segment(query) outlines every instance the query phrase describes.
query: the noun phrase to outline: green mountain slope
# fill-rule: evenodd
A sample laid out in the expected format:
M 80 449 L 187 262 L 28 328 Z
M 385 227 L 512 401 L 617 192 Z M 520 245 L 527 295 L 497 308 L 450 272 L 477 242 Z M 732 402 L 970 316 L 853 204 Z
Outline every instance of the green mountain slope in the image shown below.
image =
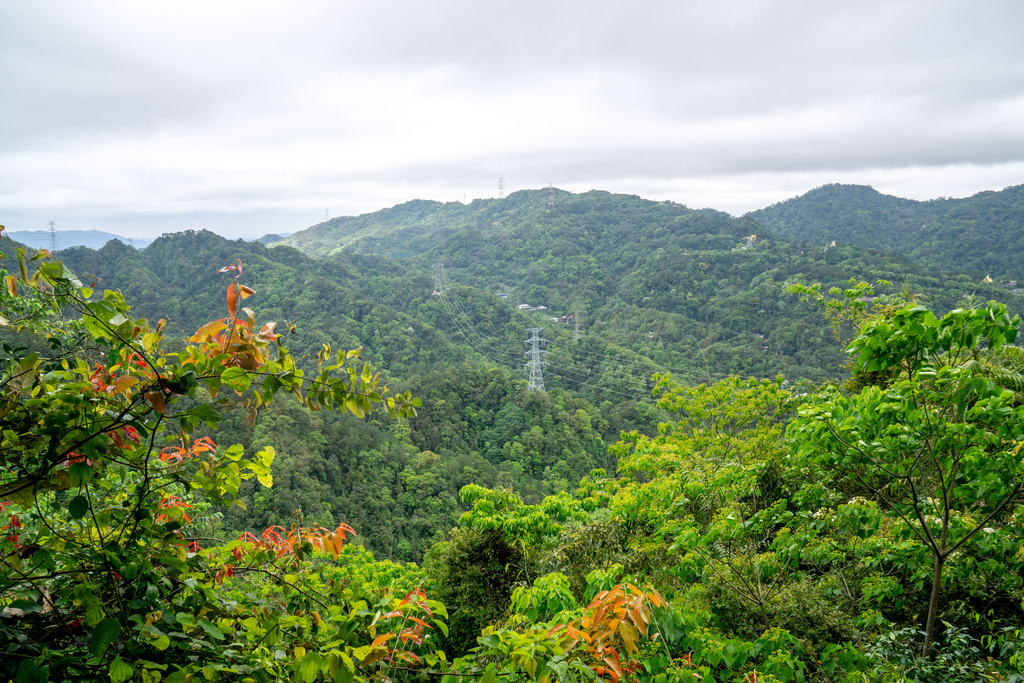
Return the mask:
M 825 185 L 800 196 L 751 213 L 746 216 L 782 237 L 815 243 L 835 243 L 892 250 L 923 266 L 947 270 L 960 269 L 980 278 L 988 273 L 994 278 L 1024 281 L 1024 266 L 1020 263 L 1024 250 L 1024 185 L 1010 187 L 998 192 L 987 191 L 964 199 L 943 198 L 927 201 L 916 201 L 884 195 L 867 186 L 845 185 Z
M 288 409 L 265 414 L 252 429 L 239 417 L 218 438 L 252 447 L 273 443 L 278 450 L 273 497 L 245 492 L 248 507 L 223 521 L 235 530 L 289 522 L 292 511 L 300 508 L 321 524 L 345 519 L 358 530 L 379 529 L 367 543 L 384 556 L 415 559 L 452 525 L 460 510 L 456 492 L 464 483 L 511 486 L 528 500 L 571 487 L 593 467 L 615 468 L 606 448 L 623 429 L 651 432 L 665 416 L 650 403 L 651 374 L 670 370 L 676 380 L 690 385 L 734 374 L 818 381 L 843 377 L 844 356 L 819 312 L 785 291 L 792 281 L 843 285 L 849 278 L 890 280 L 926 297 L 934 310 L 949 309 L 965 294 L 1007 300 L 1019 310 L 1019 297 L 971 278 L 926 271 L 895 255 L 850 246 L 812 247 L 774 237 L 748 218 L 603 192 L 557 193 L 554 211 L 547 211 L 547 191 L 528 191 L 466 207 L 423 203 L 417 208 L 419 224 L 432 226 L 420 256 L 389 258 L 345 250 L 320 259 L 289 246 L 227 240 L 206 231 L 165 235 L 141 252 L 113 241 L 98 251 L 76 247 L 57 254 L 78 275 L 96 277 L 102 287 L 122 289 L 138 313 L 152 320 L 169 318 L 168 332 L 179 337 L 222 315 L 227 277 L 216 270 L 241 259 L 244 281 L 258 292 L 247 301 L 261 322 L 276 321 L 288 334 L 288 345 L 310 365 L 324 342 L 351 349 L 360 345 L 394 388 L 411 390 L 426 401 L 420 416 L 403 428 L 373 419 L 363 422 Z M 531 327 L 543 327 L 546 395 L 527 393 L 524 351 Z M 335 250 L 319 226 L 292 237 L 322 242 L 324 250 Z M 442 296 L 435 296 L 434 261 L 444 262 Z M 375 239 L 400 247 L 394 232 L 381 228 Z M 579 339 L 574 324 L 549 320 L 575 314 L 579 316 Z M 548 310 L 518 311 L 516 299 Z M 379 227 L 387 216 L 359 217 Z
M 545 327 L 553 380 L 578 389 L 597 384 L 612 392 L 610 398 L 639 391 L 646 373 L 669 367 L 685 382 L 732 374 L 822 379 L 841 375 L 842 354 L 817 314 L 784 291 L 790 281 L 819 281 L 841 285 L 849 278 L 903 280 L 947 310 L 966 294 L 999 297 L 1005 292 L 968 279 L 939 276 L 899 257 L 842 243 L 837 248 L 813 248 L 778 238 L 750 218 L 598 191 L 576 194 L 556 190 L 553 211 L 547 208 L 548 190 L 526 190 L 500 200 L 476 201 L 469 205 L 416 202 L 349 220 L 349 225 L 375 226 L 375 240 L 391 249 L 414 250 L 400 238 L 414 228 L 431 237 L 415 245 L 427 259 L 442 261 L 455 288 L 452 294 L 468 308 L 460 324 L 449 322 L 446 329 L 490 360 L 510 367 L 521 365 L 527 327 Z M 372 249 L 370 242 L 335 240 L 332 224 L 321 224 L 291 236 L 288 242 L 315 254 Z M 375 285 L 376 300 L 416 316 L 441 307 L 404 288 L 400 279 L 383 277 Z M 632 375 L 625 385 L 607 381 L 613 357 L 621 357 Z M 516 302 L 547 306 L 544 312 L 507 314 Z M 575 326 L 549 320 L 579 313 L 582 339 L 576 341 Z M 425 267 L 420 259 L 396 259 L 394 269 Z M 759 235 L 748 249 L 747 236 Z M 494 295 L 499 292 L 509 294 L 504 301 Z

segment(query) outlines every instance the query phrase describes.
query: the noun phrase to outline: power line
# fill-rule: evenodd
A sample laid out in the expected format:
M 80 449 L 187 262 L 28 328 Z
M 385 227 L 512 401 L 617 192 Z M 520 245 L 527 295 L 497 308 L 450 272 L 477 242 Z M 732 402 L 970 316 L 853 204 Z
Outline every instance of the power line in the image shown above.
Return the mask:
M 620 355 L 612 356 L 603 353 L 578 350 L 548 349 L 545 363 L 549 368 L 549 373 L 570 383 L 591 386 L 590 381 L 596 373 L 604 377 L 610 373 L 615 375 L 615 382 L 629 388 L 631 396 L 636 397 L 638 393 L 645 400 L 650 400 L 650 392 L 653 386 L 648 377 L 656 372 L 669 372 L 676 376 L 696 380 L 699 371 L 669 366 L 637 353 L 632 359 Z M 473 337 L 477 346 L 488 348 L 502 357 L 506 352 L 493 348 L 493 339 L 476 330 L 476 324 L 457 296 L 451 290 L 451 282 L 442 264 L 437 264 L 438 273 L 446 288 L 455 313 L 449 310 L 454 322 L 467 337 Z M 608 389 L 604 389 L 619 394 L 624 393 Z M 710 382 L 710 373 L 705 371 Z
M 546 364 L 564 368 L 561 372 L 553 373 L 573 383 L 580 382 L 593 376 L 598 365 L 602 365 L 601 374 L 613 373 L 624 374 L 624 369 L 637 369 L 646 376 L 653 373 L 658 366 L 647 358 L 647 364 L 641 365 L 638 360 L 631 363 L 621 357 L 609 357 L 603 354 L 576 353 L 581 356 L 594 358 L 588 363 L 583 362 L 584 368 L 579 369 L 580 360 L 571 356 L 570 352 L 561 350 L 552 353 L 560 353 L 566 356 L 564 361 L 556 360 L 552 362 L 550 354 Z M 437 270 L 441 291 L 449 295 L 442 300 L 451 300 L 453 309 L 462 314 L 461 318 L 449 309 L 449 314 L 453 316 L 453 321 L 460 330 L 478 346 L 486 348 L 490 347 L 494 351 L 491 338 L 476 331 L 474 322 L 459 299 L 452 294 L 451 282 L 442 266 L 438 265 Z M 650 387 L 647 379 L 634 377 L 630 373 L 618 380 L 631 386 L 635 390 L 639 390 L 646 397 Z
M 565 382 L 571 387 L 590 388 L 636 400 L 650 401 L 652 385 L 647 378 L 640 378 L 624 373 L 622 369 L 632 366 L 619 358 L 578 367 L 575 360 L 567 355 L 566 361 L 552 361 L 550 356 L 541 363 L 549 366 L 549 373 Z M 504 358 L 506 350 L 493 344 L 494 340 L 478 331 L 476 325 L 458 297 L 454 295 L 452 285 L 442 265 L 436 264 L 434 269 L 435 281 L 435 295 L 439 296 L 453 323 L 463 335 L 472 348 L 489 360 L 495 362 L 491 354 Z M 639 368 L 645 375 L 654 373 L 650 367 L 643 368 L 634 362 L 632 367 Z M 624 392 L 609 386 L 623 385 Z

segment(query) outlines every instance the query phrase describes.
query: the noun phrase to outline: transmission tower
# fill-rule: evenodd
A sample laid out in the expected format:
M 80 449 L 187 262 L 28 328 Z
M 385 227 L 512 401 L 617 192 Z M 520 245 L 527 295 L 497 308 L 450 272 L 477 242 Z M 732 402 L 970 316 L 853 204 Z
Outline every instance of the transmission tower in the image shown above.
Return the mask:
M 504 199 L 504 192 L 506 188 L 505 182 L 503 178 L 499 178 L 498 185 L 499 199 Z
M 549 185 L 548 189 L 547 202 L 547 212 L 551 212 L 554 207 L 554 190 L 553 185 Z
M 574 337 L 574 342 L 579 340 L 580 322 L 580 313 L 578 308 L 575 312 L 574 317 L 575 328 Z
M 531 334 L 531 338 L 523 343 L 529 344 L 530 348 L 525 354 L 529 359 L 526 364 L 530 371 L 528 391 L 538 391 L 544 394 L 545 390 L 542 373 L 542 353 L 544 353 L 540 348 L 540 343 L 548 341 L 539 337 L 539 333 L 543 328 L 527 328 Z
M 325 208 L 325 222 L 328 221 L 329 221 L 329 210 Z
M 56 225 L 55 221 L 48 221 L 48 225 L 50 237 L 50 249 L 51 253 L 56 252 L 58 243 L 57 242 L 57 236 Z
M 442 276 L 441 272 L 443 267 L 439 261 L 434 264 L 432 269 L 434 284 L 433 296 L 442 296 L 443 291 Z

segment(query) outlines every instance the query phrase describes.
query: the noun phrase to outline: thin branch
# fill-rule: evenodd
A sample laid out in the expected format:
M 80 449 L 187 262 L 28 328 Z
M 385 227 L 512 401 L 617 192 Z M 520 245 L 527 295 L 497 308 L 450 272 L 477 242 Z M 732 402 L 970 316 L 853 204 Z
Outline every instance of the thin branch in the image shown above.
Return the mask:
M 280 575 L 265 569 L 254 567 L 234 567 L 233 572 L 251 572 L 264 574 L 273 578 L 281 583 L 290 587 L 319 605 L 326 611 L 329 607 L 328 603 L 303 589 L 287 581 Z

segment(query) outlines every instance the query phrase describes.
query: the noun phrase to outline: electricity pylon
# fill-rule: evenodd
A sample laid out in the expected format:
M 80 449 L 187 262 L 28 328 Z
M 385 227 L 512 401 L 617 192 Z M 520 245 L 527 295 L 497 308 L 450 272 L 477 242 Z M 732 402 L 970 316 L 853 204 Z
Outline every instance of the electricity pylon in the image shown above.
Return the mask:
M 540 348 L 540 343 L 548 341 L 539 337 L 539 333 L 543 328 L 527 328 L 531 334 L 531 338 L 523 343 L 530 344 L 530 349 L 523 354 L 529 357 L 526 365 L 530 371 L 528 391 L 538 391 L 544 394 L 545 390 L 542 372 L 542 353 L 544 353 Z

